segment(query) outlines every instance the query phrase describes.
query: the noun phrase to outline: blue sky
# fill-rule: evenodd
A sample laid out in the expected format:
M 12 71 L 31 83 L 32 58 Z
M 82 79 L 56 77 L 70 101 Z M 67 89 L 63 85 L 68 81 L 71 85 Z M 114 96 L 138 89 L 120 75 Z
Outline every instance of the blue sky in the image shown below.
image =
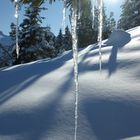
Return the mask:
M 43 24 L 43 26 L 50 25 L 51 27 L 52 32 L 56 34 L 57 35 L 59 31 L 59 30 L 62 26 L 62 15 L 63 3 L 59 1 L 58 1 L 51 5 L 50 5 L 46 3 L 45 6 L 46 7 L 49 9 L 41 14 L 46 17 L 46 19 Z M 4 34 L 9 34 L 10 27 L 10 23 L 13 22 L 15 22 L 14 13 L 14 5 L 9 1 L 11 0 L 0 0 L 0 30 L 4 32 Z M 107 11 L 107 15 L 110 11 L 113 11 L 114 13 L 115 18 L 118 20 L 120 13 L 120 6 L 122 2 L 122 0 L 104 0 Z M 20 21 L 22 21 L 24 12 L 23 7 L 22 10 L 20 12 Z M 67 18 L 67 24 L 68 22 L 68 16 Z

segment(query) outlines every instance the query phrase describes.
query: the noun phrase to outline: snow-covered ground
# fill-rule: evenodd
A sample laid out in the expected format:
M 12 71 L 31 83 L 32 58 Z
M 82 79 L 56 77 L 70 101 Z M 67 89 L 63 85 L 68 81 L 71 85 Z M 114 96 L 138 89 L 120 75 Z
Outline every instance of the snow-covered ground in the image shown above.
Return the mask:
M 99 62 L 98 47 L 94 45 L 89 46 L 79 52 L 79 77 L 80 85 L 79 102 L 78 135 L 77 140 L 140 140 L 140 27 L 136 27 L 128 31 L 130 34 L 123 32 L 119 30 L 114 32 L 110 37 L 108 41 L 104 41 L 102 52 L 103 56 L 102 72 L 99 72 Z M 0 140 L 74 140 L 74 100 L 75 89 L 73 75 L 73 66 L 72 53 L 71 51 L 58 58 L 53 60 L 44 60 L 33 62 L 28 64 L 20 65 L 1 70 L 0 73 Z

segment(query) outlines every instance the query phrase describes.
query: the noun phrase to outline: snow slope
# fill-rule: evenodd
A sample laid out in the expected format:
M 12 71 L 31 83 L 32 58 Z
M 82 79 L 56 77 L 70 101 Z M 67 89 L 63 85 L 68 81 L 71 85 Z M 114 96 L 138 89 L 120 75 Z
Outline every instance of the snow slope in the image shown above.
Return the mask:
M 140 140 L 140 31 L 140 27 L 137 27 L 130 30 L 126 33 L 120 30 L 114 31 L 108 40 L 104 42 L 102 50 L 103 58 L 102 73 L 99 72 L 99 63 L 98 46 L 94 45 L 89 46 L 79 52 L 79 79 L 80 83 L 79 104 L 78 136 L 77 140 Z M 72 51 L 66 53 L 62 56 L 56 59 L 50 60 L 44 60 L 33 62 L 28 64 L 20 65 L 1 70 L 0 73 L 0 140 L 74 140 L 74 97 L 75 89 L 73 77 L 73 68 Z

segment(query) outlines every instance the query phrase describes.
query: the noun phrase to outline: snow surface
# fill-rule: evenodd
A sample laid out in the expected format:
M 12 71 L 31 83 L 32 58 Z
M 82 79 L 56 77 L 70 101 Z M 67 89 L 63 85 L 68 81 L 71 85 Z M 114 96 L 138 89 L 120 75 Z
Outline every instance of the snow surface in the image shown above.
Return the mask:
M 99 63 L 98 46 L 94 45 L 91 45 L 79 52 L 79 78 L 80 84 L 79 105 L 78 136 L 78 140 L 140 140 L 140 26 L 127 31 L 128 33 L 119 30 L 114 32 L 107 41 L 104 42 L 102 50 L 102 58 L 103 62 L 102 67 L 102 73 L 99 72 Z M 0 73 L 0 140 L 74 140 L 74 97 L 75 89 L 73 75 L 73 67 L 72 52 L 70 51 L 56 59 L 50 60 L 43 60 L 21 65 L 15 66 L 1 70 Z

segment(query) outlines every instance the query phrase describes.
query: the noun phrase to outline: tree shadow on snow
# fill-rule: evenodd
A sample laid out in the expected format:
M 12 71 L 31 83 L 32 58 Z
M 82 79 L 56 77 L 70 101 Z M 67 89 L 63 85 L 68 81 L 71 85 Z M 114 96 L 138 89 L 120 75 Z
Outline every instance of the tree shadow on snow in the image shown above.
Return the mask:
M 68 60 L 72 59 L 72 55 L 70 51 L 69 53 L 57 59 L 52 59 L 50 64 L 50 61 L 42 63 L 38 62 L 38 61 L 32 64 L 20 65 L 15 68 L 14 68 L 10 70 L 6 70 L 6 69 L 0 72 L 0 105 L 4 103 L 6 101 L 11 98 L 15 95 L 19 93 L 23 90 L 24 90 L 30 86 L 34 83 L 40 78 L 46 74 L 53 72 L 55 70 L 56 70 L 64 65 Z
M 69 53 L 57 59 L 51 60 L 51 64 L 50 61 L 42 63 L 37 62 L 29 65 L 21 65 L 16 68 L 11 69 L 13 70 L 7 71 L 9 70 L 4 70 L 0 72 L 0 78 L 1 82 L 0 89 L 0 104 L 4 103 L 7 100 L 21 91 L 25 89 L 31 85 L 37 80 L 46 74 L 47 74 L 56 70 L 65 64 L 65 62 L 71 59 L 72 59 L 72 54 L 70 51 Z M 108 63 L 103 63 L 102 66 L 103 69 L 108 69 L 109 76 L 114 72 L 116 71 L 117 67 L 117 57 L 118 49 L 122 48 L 124 45 L 128 43 L 131 39 L 129 34 L 120 30 L 117 30 L 113 32 L 109 39 L 105 42 L 106 46 L 103 46 L 101 47 L 105 47 L 110 45 L 114 47 L 112 47 L 111 55 L 110 55 Z M 90 51 L 98 49 L 98 46 L 93 46 L 95 47 L 91 47 L 89 50 L 83 57 L 81 61 L 79 66 L 80 66 L 79 72 L 83 73 L 84 72 L 88 70 L 99 70 L 99 64 L 91 65 L 91 64 L 87 62 L 85 63 L 83 62 L 86 57 L 92 57 L 95 55 L 98 55 L 98 52 L 96 52 L 92 54 L 88 54 Z M 108 53 L 106 52 L 108 51 L 104 52 L 102 53 Z M 93 56 L 89 56 L 89 55 L 93 55 Z
M 23 112 L 21 111 L 16 112 L 12 111 L 11 112 L 9 111 L 8 113 L 0 114 L 0 134 L 5 135 L 10 135 L 19 134 L 24 136 L 26 133 L 26 140 L 40 140 L 43 134 L 45 133 L 46 138 L 49 132 L 53 127 L 55 128 L 57 123 L 60 121 L 60 124 L 58 125 L 63 125 L 63 120 L 60 119 L 60 117 L 62 114 L 63 113 L 59 111 L 59 106 L 60 108 L 62 98 L 66 95 L 73 82 L 73 73 L 71 72 L 67 75 L 68 79 L 66 79 L 58 89 L 51 94 L 52 98 L 51 98 L 48 100 L 44 97 L 40 104 L 37 108 L 33 108 L 31 112 L 30 110 L 28 113 L 28 109 Z M 74 119 L 73 117 L 73 121 L 74 123 Z M 74 114 L 72 113 L 71 113 L 72 115 Z M 59 120 L 59 121 L 57 120 L 58 118 Z
M 73 70 L 71 70 L 67 77 L 66 81 L 64 81 L 59 89 L 51 94 L 56 93 L 50 101 L 49 103 L 44 100 L 40 106 L 31 112 L 16 112 L 12 111 L 4 114 L 0 114 L 0 134 L 4 135 L 17 134 L 23 134 L 27 133 L 29 137 L 26 139 L 33 140 L 39 140 L 43 134 L 43 133 L 48 131 L 54 127 L 57 116 L 62 115 L 57 110 L 64 95 L 66 95 L 73 82 Z M 140 113 L 139 108 L 128 105 L 124 103 L 105 101 L 94 102 L 92 101 L 87 101 L 84 105 L 85 109 L 87 113 L 87 117 L 91 126 L 98 137 L 102 140 L 116 140 L 120 138 L 119 135 L 122 138 L 138 135 L 140 128 L 139 126 L 140 122 L 138 118 L 140 118 Z M 71 52 L 58 59 L 51 60 L 51 62 L 44 62 L 39 63 L 37 62 L 33 64 L 22 66 L 22 65 L 16 68 L 9 71 L 1 71 L 0 74 L 1 83 L 0 88 L 0 105 L 17 94 L 24 90 L 30 86 L 40 78 L 46 74 L 50 73 L 56 70 L 64 65 L 66 61 L 72 59 L 72 53 Z M 108 63 L 103 63 L 102 68 L 108 70 L 109 75 L 116 71 L 117 67 L 117 57 L 118 49 L 122 48 L 126 44 L 131 40 L 129 33 L 124 33 L 123 36 L 119 36 L 117 41 L 112 38 L 105 43 L 105 44 L 113 46 L 110 57 Z M 88 70 L 99 70 L 99 65 L 95 64 L 94 66 L 87 62 L 86 63 L 80 62 L 80 73 L 86 72 Z M 82 61 L 88 57 L 84 56 Z M 126 119 L 125 116 L 129 116 Z
M 108 62 L 102 62 L 102 69 L 104 70 L 108 70 L 108 76 L 112 76 L 110 75 L 113 74 L 117 69 L 118 64 L 117 59 L 118 50 L 122 48 L 128 43 L 132 40 L 131 39 L 130 34 L 121 30 L 115 30 L 111 35 L 107 41 L 102 45 L 102 48 L 106 48 L 106 47 L 108 48 L 102 51 L 102 55 L 108 54 L 110 50 L 110 48 L 111 47 L 112 47 L 111 54 L 110 54 Z M 96 46 L 92 47 L 88 50 L 86 54 L 83 55 L 81 61 L 80 59 L 79 68 L 80 66 L 79 71 L 81 73 L 86 72 L 88 70 L 92 71 L 99 70 L 99 65 L 100 64 L 96 63 L 92 65 L 91 65 L 90 61 L 88 62 L 89 61 L 84 62 L 84 59 L 85 61 L 87 57 L 88 58 L 92 57 L 92 60 L 94 60 L 95 56 L 99 55 L 99 46 Z M 107 46 L 111 46 L 109 47 Z M 93 49 L 93 53 L 92 51 Z
M 108 72 L 109 76 L 116 71 L 117 67 L 117 58 L 118 50 L 125 46 L 127 43 L 131 41 L 131 37 L 130 34 L 121 30 L 117 30 L 113 31 L 113 32 L 109 38 L 105 43 L 107 46 L 112 46 L 112 49 L 111 54 L 109 58 L 108 65 Z
M 88 121 L 92 128 L 93 132 L 99 140 L 116 140 L 131 137 L 140 135 L 140 111 L 140 107 L 139 109 L 140 104 L 136 105 L 132 103 L 131 104 L 126 101 L 110 101 L 89 99 L 82 105 L 84 106 Z

